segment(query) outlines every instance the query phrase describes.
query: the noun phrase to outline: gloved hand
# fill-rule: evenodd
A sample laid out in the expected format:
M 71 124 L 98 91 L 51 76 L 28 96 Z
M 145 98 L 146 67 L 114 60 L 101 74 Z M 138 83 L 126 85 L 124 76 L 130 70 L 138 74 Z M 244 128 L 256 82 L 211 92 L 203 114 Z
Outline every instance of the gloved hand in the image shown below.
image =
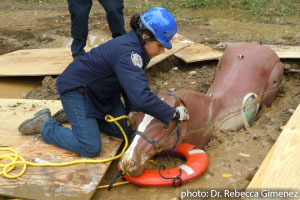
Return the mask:
M 134 119 L 133 118 L 135 114 L 136 116 L 137 112 L 133 112 L 131 111 L 128 115 L 129 118 L 127 120 L 127 125 L 129 128 L 130 126 L 132 130 L 136 130 L 136 123 Z
M 187 108 L 183 106 L 179 106 L 174 109 L 176 110 L 174 118 L 178 119 L 179 120 L 189 120 L 189 114 L 187 109 L 185 109 Z

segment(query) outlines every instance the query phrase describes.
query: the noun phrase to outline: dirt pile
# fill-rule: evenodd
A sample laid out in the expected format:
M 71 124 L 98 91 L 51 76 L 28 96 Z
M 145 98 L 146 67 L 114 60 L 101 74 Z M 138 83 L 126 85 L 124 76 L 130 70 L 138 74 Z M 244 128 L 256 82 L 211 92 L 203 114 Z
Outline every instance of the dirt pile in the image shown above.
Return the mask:
M 58 95 L 57 96 L 56 85 L 56 77 L 46 76 L 42 81 L 42 86 L 34 89 L 29 92 L 28 92 L 24 98 L 27 99 L 36 99 L 43 100 L 41 99 L 52 100 L 56 100 L 60 99 Z

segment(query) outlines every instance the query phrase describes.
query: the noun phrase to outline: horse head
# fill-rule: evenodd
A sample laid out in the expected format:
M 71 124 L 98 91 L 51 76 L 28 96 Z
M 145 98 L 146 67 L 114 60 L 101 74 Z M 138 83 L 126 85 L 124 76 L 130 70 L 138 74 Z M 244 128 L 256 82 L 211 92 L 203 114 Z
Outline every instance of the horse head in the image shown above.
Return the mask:
M 125 153 L 122 158 L 119 164 L 120 167 L 124 173 L 130 176 L 137 176 L 142 173 L 150 158 L 156 154 L 162 151 L 175 149 L 177 144 L 179 144 L 182 140 L 183 136 L 186 132 L 186 128 L 187 122 L 181 122 L 178 120 L 172 120 L 167 126 L 159 120 L 145 113 L 140 112 L 134 117 L 138 127 L 135 136 L 130 146 Z M 175 96 L 166 96 L 168 95 L 162 97 L 163 102 L 164 101 L 174 108 L 182 104 L 181 100 Z

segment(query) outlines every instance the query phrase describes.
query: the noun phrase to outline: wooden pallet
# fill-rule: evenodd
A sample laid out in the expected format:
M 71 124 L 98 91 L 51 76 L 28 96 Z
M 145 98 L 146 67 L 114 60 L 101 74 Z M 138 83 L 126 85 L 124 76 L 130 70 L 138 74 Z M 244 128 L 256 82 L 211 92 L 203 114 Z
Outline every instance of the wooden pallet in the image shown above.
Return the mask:
M 110 162 L 98 164 L 79 164 L 62 167 L 38 167 L 28 166 L 24 175 L 16 179 L 8 179 L 0 176 L 0 196 L 6 196 L 30 199 L 56 199 L 75 199 L 82 200 L 91 198 L 109 166 Z M 60 101 L 48 100 L 8 99 L 0 99 L 0 147 L 13 147 L 22 156 L 28 161 L 35 162 L 63 162 L 81 159 L 86 159 L 75 154 L 44 142 L 39 138 L 32 136 L 22 136 L 18 131 L 19 124 L 26 119 L 31 118 L 35 112 L 43 108 L 48 107 L 53 113 L 62 108 Z M 122 140 L 117 138 L 110 137 L 106 135 L 102 135 L 102 143 L 103 147 L 100 156 L 93 158 L 99 160 L 115 156 L 121 144 Z M 1 156 L 9 152 L 0 152 Z M 16 172 L 22 167 L 20 166 L 16 168 Z M 2 164 L 7 161 L 2 160 Z
M 292 189 L 300 191 L 300 151 L 300 104 L 297 109 L 294 113 L 290 119 L 282 132 L 261 165 L 259 169 L 250 183 L 247 190 L 258 189 Z

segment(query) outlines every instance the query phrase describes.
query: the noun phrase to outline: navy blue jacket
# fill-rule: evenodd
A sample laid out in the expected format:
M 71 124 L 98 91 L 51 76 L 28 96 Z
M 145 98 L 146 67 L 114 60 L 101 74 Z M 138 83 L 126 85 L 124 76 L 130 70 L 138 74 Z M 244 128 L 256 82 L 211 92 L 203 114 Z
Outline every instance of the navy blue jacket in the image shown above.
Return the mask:
M 59 77 L 57 81 L 57 90 L 59 94 L 75 89 L 82 86 L 85 88 L 86 103 L 87 117 L 93 117 L 103 119 L 109 112 L 115 103 L 120 102 L 120 95 L 124 90 L 132 106 L 132 111 L 142 111 L 158 119 L 167 124 L 171 121 L 175 111 L 176 110 L 157 97 L 149 88 L 147 79 L 144 70 L 150 60 L 134 31 L 132 31 L 124 35 L 109 41 L 99 46 L 94 48 L 88 53 L 71 63 Z M 142 63 L 136 64 L 133 60 L 141 57 Z

